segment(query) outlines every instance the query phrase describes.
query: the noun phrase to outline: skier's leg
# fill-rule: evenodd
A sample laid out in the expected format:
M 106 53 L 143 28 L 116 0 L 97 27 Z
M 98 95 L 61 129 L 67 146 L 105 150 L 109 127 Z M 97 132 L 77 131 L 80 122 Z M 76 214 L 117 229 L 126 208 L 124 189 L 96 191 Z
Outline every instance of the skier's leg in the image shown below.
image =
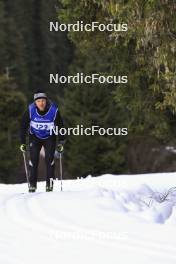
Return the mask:
M 29 138 L 29 142 L 30 156 L 29 165 L 30 175 L 29 180 L 31 188 L 34 187 L 36 188 L 37 186 L 37 173 L 39 160 L 39 156 L 42 145 L 41 141 L 34 136 L 30 136 Z
M 45 140 L 44 144 L 45 152 L 45 159 L 47 172 L 46 181 L 46 185 L 47 187 L 51 187 L 51 191 L 52 190 L 53 184 L 53 179 L 55 179 L 54 170 L 55 170 L 54 157 L 56 143 L 56 139 L 55 137 L 51 137 L 46 140 Z

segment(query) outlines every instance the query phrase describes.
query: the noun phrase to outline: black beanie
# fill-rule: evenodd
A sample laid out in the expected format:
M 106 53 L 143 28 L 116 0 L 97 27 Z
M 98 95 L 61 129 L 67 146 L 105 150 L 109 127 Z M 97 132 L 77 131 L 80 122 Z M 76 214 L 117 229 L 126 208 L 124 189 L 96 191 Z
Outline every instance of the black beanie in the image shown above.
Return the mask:
M 47 99 L 47 96 L 45 92 L 40 90 L 36 90 L 38 91 L 34 94 L 34 100 L 41 99 L 42 98 Z

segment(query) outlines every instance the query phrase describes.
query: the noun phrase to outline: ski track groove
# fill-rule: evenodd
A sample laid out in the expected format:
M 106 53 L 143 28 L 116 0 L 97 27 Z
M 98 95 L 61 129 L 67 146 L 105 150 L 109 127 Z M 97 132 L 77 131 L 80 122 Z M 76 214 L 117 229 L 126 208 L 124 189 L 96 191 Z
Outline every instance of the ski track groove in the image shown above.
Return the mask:
M 5 215 L 8 219 L 8 222 L 14 226 L 15 228 L 19 227 L 20 230 L 22 226 L 25 232 L 29 232 L 33 230 L 37 231 L 37 234 L 43 236 L 43 235 L 49 237 L 56 229 L 60 229 L 66 231 L 85 232 L 86 230 L 87 238 L 91 241 L 103 245 L 107 247 L 112 247 L 116 249 L 130 251 L 137 251 L 142 250 L 143 253 L 147 255 L 151 255 L 162 258 L 166 258 L 172 260 L 176 263 L 175 248 L 166 245 L 162 246 L 156 242 L 150 240 L 146 241 L 138 239 L 127 237 L 127 239 L 120 239 L 120 243 L 117 243 L 117 241 L 112 241 L 113 239 L 107 241 L 98 239 L 96 237 L 89 236 L 86 227 L 80 227 L 80 223 L 74 224 L 70 222 L 74 221 L 63 215 L 58 210 L 60 218 L 56 220 L 52 217 L 48 217 L 44 209 L 40 205 L 36 199 L 36 194 L 14 194 L 6 197 L 1 202 L 1 207 L 3 207 Z M 11 260 L 7 258 L 7 263 L 12 263 Z M 44 193 L 37 193 L 38 197 Z M 21 215 L 21 207 L 22 209 L 23 215 Z M 94 230 L 97 232 L 97 228 Z M 20 210 L 17 209 L 20 208 Z M 93 231 L 93 229 L 90 230 Z

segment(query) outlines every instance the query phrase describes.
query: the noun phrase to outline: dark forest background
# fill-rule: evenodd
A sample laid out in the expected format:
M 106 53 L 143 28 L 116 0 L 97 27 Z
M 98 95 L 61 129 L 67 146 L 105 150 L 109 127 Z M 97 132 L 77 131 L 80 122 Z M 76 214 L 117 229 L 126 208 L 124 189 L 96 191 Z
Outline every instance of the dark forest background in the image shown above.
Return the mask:
M 25 181 L 22 156 L 19 150 L 19 124 L 21 116 L 28 103 L 32 101 L 34 90 L 39 89 L 44 89 L 52 99 L 57 102 L 64 120 L 66 127 L 82 124 L 86 126 L 97 125 L 104 127 L 127 127 L 129 132 L 128 136 L 71 136 L 67 138 L 64 155 L 64 178 L 70 178 L 83 177 L 89 174 L 98 175 L 105 173 L 140 173 L 172 171 L 176 171 L 176 120 L 175 116 L 176 104 L 176 2 L 171 0 L 125 0 L 121 1 L 105 0 L 47 0 L 14 0 L 0 0 L 0 182 L 8 183 L 21 182 Z M 83 84 L 75 85 L 49 85 L 49 73 L 58 73 L 62 75 L 74 74 L 78 72 L 84 72 L 85 74 L 98 73 L 105 75 L 128 75 L 128 85 L 87 85 Z M 80 19 L 86 23 L 97 21 L 104 23 L 128 23 L 128 32 L 80 32 L 49 32 L 49 21 L 58 21 L 62 23 L 74 23 Z M 44 179 L 44 173 L 40 170 L 40 179 Z

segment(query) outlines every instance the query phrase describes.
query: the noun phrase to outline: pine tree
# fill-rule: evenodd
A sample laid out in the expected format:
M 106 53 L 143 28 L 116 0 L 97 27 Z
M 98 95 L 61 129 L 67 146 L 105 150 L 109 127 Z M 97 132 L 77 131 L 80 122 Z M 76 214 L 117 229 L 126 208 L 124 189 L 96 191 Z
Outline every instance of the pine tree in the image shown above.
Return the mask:
M 111 116 L 116 116 L 113 125 L 120 125 L 129 129 L 129 135 L 124 142 L 121 138 L 118 145 L 114 144 L 115 148 L 106 152 L 111 160 L 111 167 L 114 164 L 123 164 L 123 169 L 127 168 L 128 164 L 124 162 L 125 158 L 127 154 L 126 150 L 130 142 L 142 136 L 143 140 L 148 137 L 153 137 L 164 142 L 170 139 L 172 134 L 169 117 L 165 110 L 174 111 L 175 105 L 175 87 L 174 82 L 175 66 L 175 46 L 174 35 L 176 23 L 174 14 L 175 6 L 174 1 L 144 1 L 142 4 L 141 1 L 116 1 L 96 0 L 92 1 L 88 0 L 78 1 L 66 0 L 62 0 L 63 10 L 58 14 L 62 22 L 69 23 L 73 23 L 81 19 L 85 23 L 93 21 L 119 23 L 127 23 L 129 30 L 125 32 L 104 33 L 100 32 L 86 33 L 88 32 L 79 33 L 73 32 L 69 33 L 70 39 L 74 42 L 78 54 L 77 59 L 71 67 L 75 69 L 83 69 L 87 74 L 91 71 L 102 71 L 106 74 L 110 73 L 115 75 L 119 74 L 128 75 L 128 83 L 124 88 L 124 85 L 118 85 L 112 89 L 112 95 L 111 100 L 107 102 L 107 108 L 108 110 L 112 102 L 116 101 L 116 112 Z M 88 98 L 84 93 L 84 85 L 81 91 L 71 90 L 66 93 L 66 99 L 70 97 L 78 103 L 79 109 L 75 110 L 71 104 L 71 99 L 67 105 L 70 108 L 69 119 L 74 119 L 81 114 L 87 111 L 86 99 L 82 102 L 82 98 Z M 93 165 L 90 165 L 89 168 L 96 166 L 98 160 L 94 159 Z M 122 151 L 120 156 L 116 154 L 117 150 Z M 94 52 L 93 56 L 88 56 L 94 48 Z M 85 65 L 78 65 L 83 60 L 85 61 Z M 75 145 L 79 145 L 78 139 L 75 139 Z M 89 147 L 84 155 L 89 154 Z M 74 157 L 75 162 L 78 154 L 77 152 Z M 75 146 L 72 140 L 70 147 Z M 104 57 L 100 51 L 104 49 Z M 103 61 L 106 68 L 102 68 Z M 99 111 L 103 113 L 101 106 Z M 70 154 L 70 160 L 74 159 Z M 96 88 L 94 92 L 96 95 Z M 72 166 L 73 162 L 69 165 Z
M 4 99 L 0 101 L 0 124 L 1 128 L 0 137 L 0 146 L 1 144 L 0 153 L 0 181 L 5 183 L 14 182 L 14 174 L 19 167 L 20 162 L 19 139 L 19 121 L 21 117 L 21 114 L 24 110 L 26 103 L 26 99 L 20 91 L 16 89 L 16 85 L 12 79 L 9 79 L 5 76 L 0 76 L 0 97 Z

